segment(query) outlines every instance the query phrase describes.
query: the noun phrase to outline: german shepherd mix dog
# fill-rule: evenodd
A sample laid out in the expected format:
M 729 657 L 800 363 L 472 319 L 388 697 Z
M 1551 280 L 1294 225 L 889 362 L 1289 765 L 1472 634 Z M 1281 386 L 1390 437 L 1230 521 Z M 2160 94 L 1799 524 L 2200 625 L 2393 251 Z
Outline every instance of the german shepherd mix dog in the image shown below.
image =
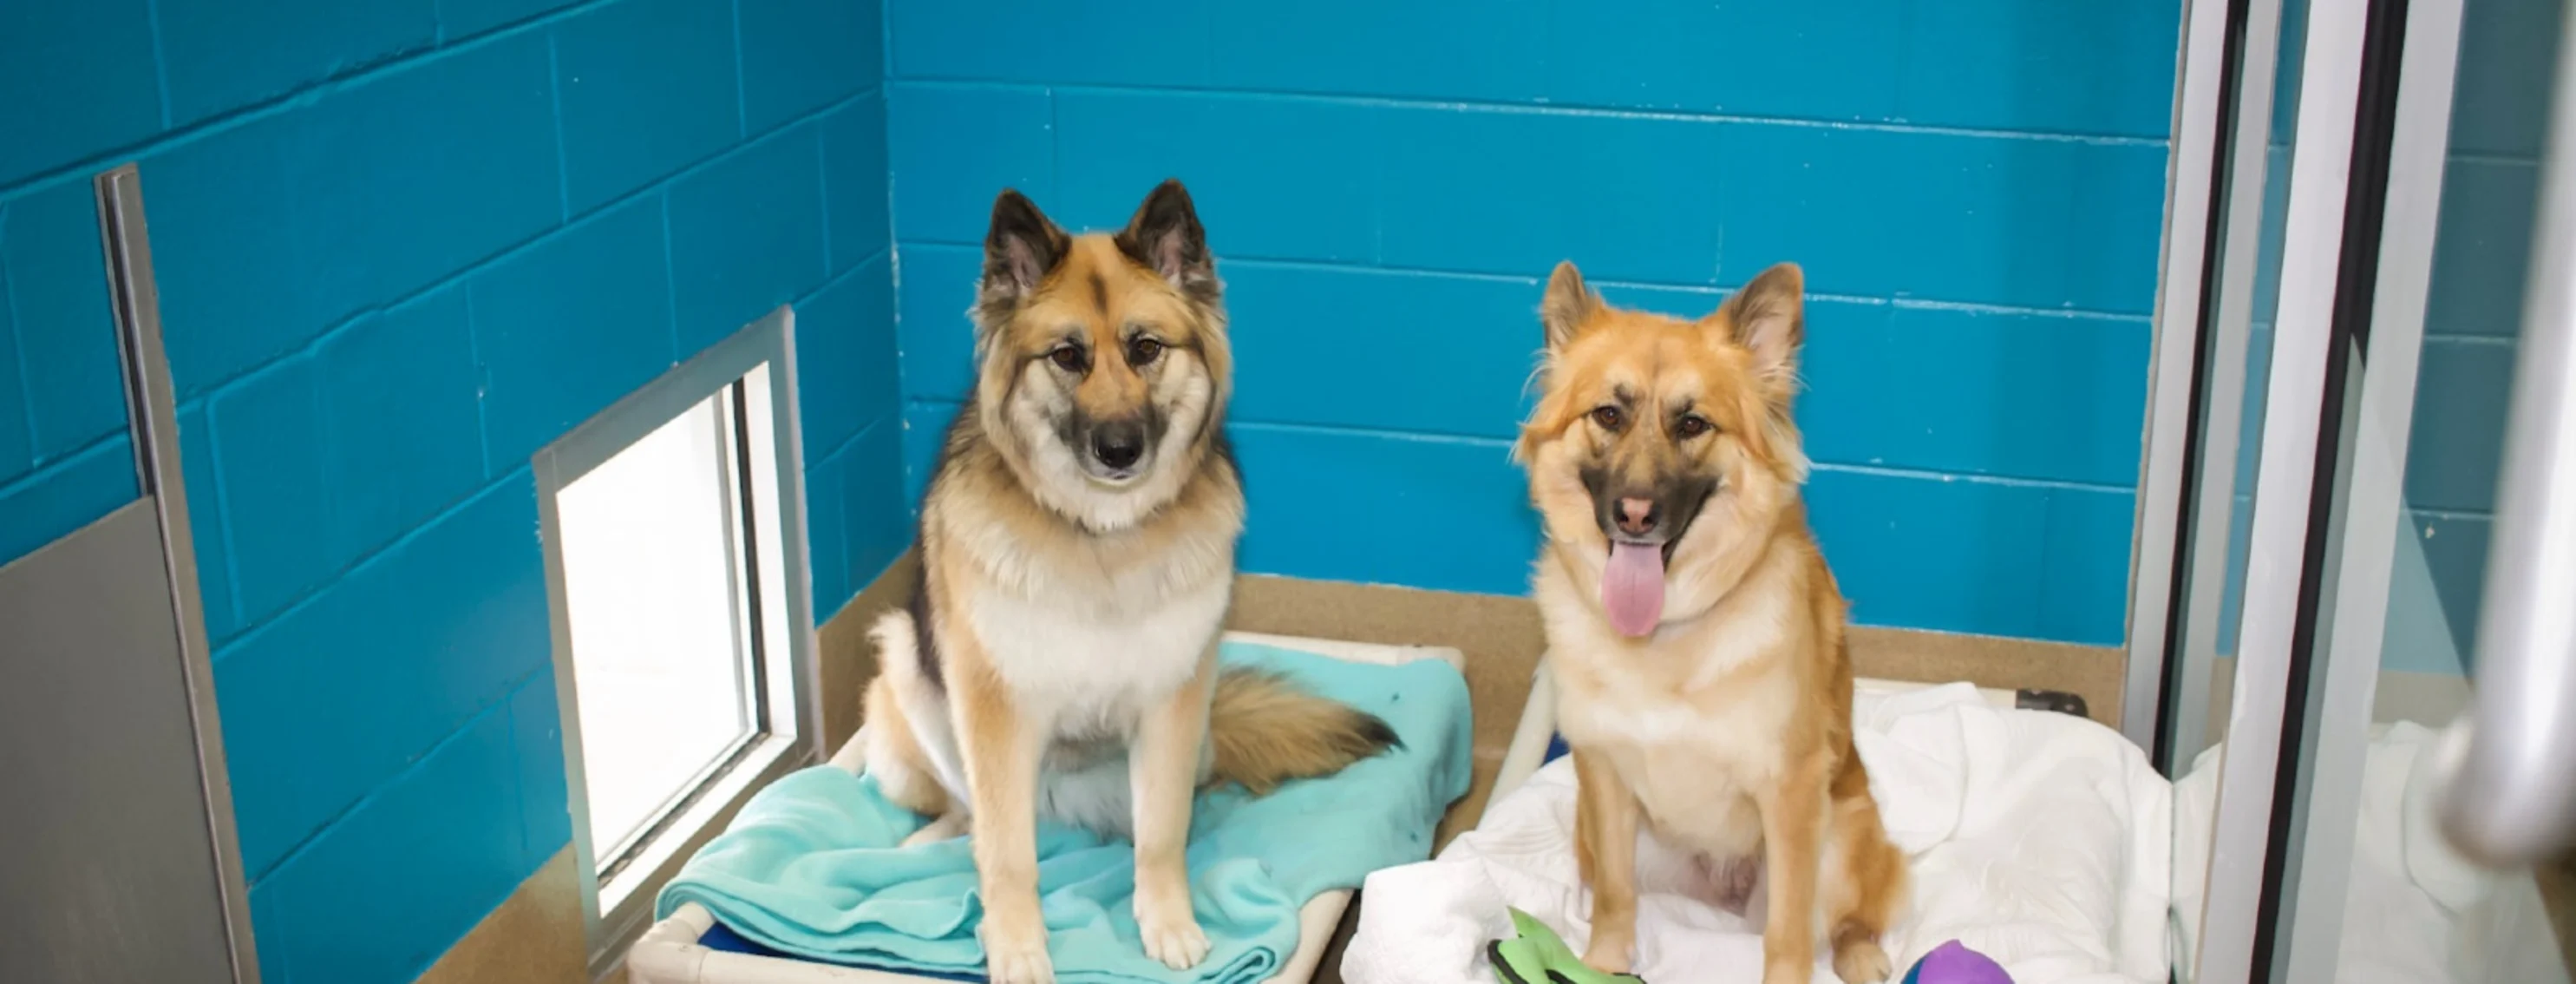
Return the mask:
M 872 628 L 884 668 L 866 694 L 867 768 L 890 799 L 937 820 L 914 839 L 943 839 L 969 827 L 984 909 L 980 932 L 991 980 L 1002 984 L 1053 980 L 1037 889 L 1034 825 L 1040 813 L 1135 842 L 1135 913 L 1146 954 L 1177 970 L 1198 964 L 1210 947 L 1194 915 L 1183 861 L 1195 790 L 1231 780 L 1259 794 L 1288 779 L 1326 775 L 1398 743 L 1383 719 L 1298 690 L 1277 675 L 1217 668 L 1216 655 L 1244 514 L 1243 484 L 1223 431 L 1232 367 L 1220 284 L 1189 194 L 1176 180 L 1156 187 L 1120 233 L 1068 236 L 1017 191 L 1003 191 L 994 207 L 973 319 L 978 370 L 972 396 L 954 419 L 919 513 L 920 582 L 908 611 L 889 613 Z
M 1809 531 L 1798 491 L 1807 467 L 1790 412 L 1803 327 L 1801 271 L 1787 263 L 1763 272 L 1707 317 L 1688 321 L 1608 306 L 1569 262 L 1555 269 L 1540 309 L 1546 340 L 1543 393 L 1516 446 L 1548 535 L 1534 578 L 1559 703 L 1559 725 L 1575 760 L 1578 794 L 1575 834 L 1579 873 L 1592 892 L 1588 965 L 1615 973 L 1631 967 L 1636 918 L 1636 845 L 1641 823 L 1730 877 L 1736 905 L 1751 893 L 1754 871 L 1767 883 L 1763 944 L 1766 984 L 1810 980 L 1821 909 L 1837 975 L 1850 984 L 1884 981 L 1892 967 L 1878 940 L 1906 893 L 1905 856 L 1888 841 L 1851 734 L 1853 678 L 1845 647 L 1846 605 Z

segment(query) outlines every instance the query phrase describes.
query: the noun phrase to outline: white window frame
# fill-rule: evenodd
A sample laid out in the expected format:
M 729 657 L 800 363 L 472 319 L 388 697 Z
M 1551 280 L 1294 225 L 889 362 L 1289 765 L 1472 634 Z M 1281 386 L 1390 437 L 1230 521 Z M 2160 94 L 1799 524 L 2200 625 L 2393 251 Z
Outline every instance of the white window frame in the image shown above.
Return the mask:
M 793 311 L 783 305 L 634 392 L 538 452 L 534 457 L 572 835 L 581 888 L 590 970 L 595 978 L 612 968 L 652 920 L 655 896 L 695 851 L 720 831 L 750 795 L 773 780 L 824 757 L 814 630 L 811 610 Z M 723 455 L 749 477 L 755 498 L 775 498 L 775 516 L 751 509 L 753 585 L 737 583 L 737 603 L 756 608 L 755 624 L 742 627 L 760 638 L 761 686 L 766 690 L 766 727 L 694 781 L 694 787 L 654 821 L 608 873 L 591 834 L 559 499 L 565 488 L 659 428 L 734 387 L 765 366 L 770 420 L 767 455 L 755 446 L 749 462 Z M 747 506 L 737 498 L 729 504 L 739 517 Z M 729 422 L 736 419 L 729 408 L 719 415 Z

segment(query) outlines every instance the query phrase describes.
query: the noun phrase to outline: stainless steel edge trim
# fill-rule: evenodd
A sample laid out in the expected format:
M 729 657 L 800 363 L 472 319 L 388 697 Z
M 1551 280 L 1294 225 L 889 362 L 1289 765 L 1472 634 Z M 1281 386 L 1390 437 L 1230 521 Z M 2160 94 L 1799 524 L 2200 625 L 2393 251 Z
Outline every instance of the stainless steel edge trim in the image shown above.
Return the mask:
M 2237 648 L 2236 678 L 2211 840 L 2210 868 L 2198 958 L 2197 984 L 2238 984 L 2254 979 L 2253 956 L 2269 838 L 2299 592 L 2304 568 L 2328 360 L 2330 344 L 2368 12 L 2368 0 L 2316 0 L 2308 6 L 2275 327 Z
M 129 405 L 129 418 L 141 492 L 153 500 L 160 527 L 196 741 L 206 815 L 214 837 L 218 885 L 222 894 L 235 981 L 256 984 L 260 978 L 245 872 L 242 865 L 184 481 L 175 392 L 163 341 L 148 231 L 138 167 L 129 162 L 95 176 L 94 183 Z
M 566 483 L 553 446 L 538 450 L 531 462 L 539 513 L 540 542 L 548 597 L 551 661 L 557 687 L 559 724 L 566 774 L 567 809 L 584 925 L 586 956 L 595 964 L 600 957 L 601 911 L 598 871 L 598 844 L 593 843 L 587 794 L 587 775 L 579 715 L 578 677 L 572 659 L 572 639 L 558 497 Z
M 2173 631 L 2173 578 L 2193 408 L 2193 374 L 2201 335 L 2202 285 L 2214 190 L 2212 176 L 2222 142 L 2218 128 L 2220 101 L 2224 91 L 2228 0 L 2188 0 L 2180 34 L 2173 133 L 2167 171 L 2167 201 L 2144 434 L 2135 514 L 2121 730 L 2133 743 L 2151 750 L 2159 721 L 2167 642 Z
M 737 439 L 735 402 L 736 382 L 719 390 L 712 398 L 710 424 L 719 470 L 714 479 L 721 518 L 720 533 L 727 562 L 725 573 L 730 637 L 734 646 L 735 696 L 749 733 L 735 747 L 728 748 L 726 758 L 740 753 L 740 744 L 756 742 L 759 736 L 775 727 L 757 680 L 772 670 L 758 665 L 766 654 L 759 648 L 761 613 L 754 609 L 754 589 L 762 573 L 755 567 L 760 550 L 775 548 L 761 543 L 756 529 L 751 528 L 755 506 L 741 491 L 742 480 L 755 463 L 743 452 Z
M 775 325 L 768 386 L 772 405 L 771 427 L 778 474 L 780 556 L 786 581 L 783 591 L 790 639 L 790 664 L 803 693 L 797 710 L 799 743 L 813 761 L 827 760 L 833 752 L 824 731 L 824 694 L 820 675 L 818 618 L 811 595 L 809 523 L 804 477 L 806 465 L 802 438 L 796 316 L 793 308 L 781 305 L 764 322 Z
M 2407 10 L 2368 347 L 2355 396 L 2337 559 L 2333 560 L 2332 604 L 2320 607 L 2320 617 L 2330 619 L 2315 657 L 2323 666 L 2306 747 L 2313 749 L 2294 835 L 2297 877 L 2281 910 L 2287 919 L 2282 957 L 2286 981 L 2336 981 L 2361 795 L 2362 776 L 2380 673 L 2397 539 L 2406 521 L 2403 490 L 2440 216 L 2464 0 L 2410 0 Z
M 2197 484 L 2189 493 L 2193 501 L 2181 644 L 2170 649 L 2179 664 L 2167 714 L 2172 719 L 2167 766 L 2178 777 L 2207 745 L 2213 674 L 2219 648 L 2220 616 L 2230 574 L 2229 547 L 2234 511 L 2238 449 L 2243 431 L 2254 288 L 2259 267 L 2264 189 L 2269 178 L 2269 143 L 2278 61 L 2282 0 L 2249 0 L 2241 47 L 2234 141 L 2231 148 L 2215 323 L 2209 333 Z

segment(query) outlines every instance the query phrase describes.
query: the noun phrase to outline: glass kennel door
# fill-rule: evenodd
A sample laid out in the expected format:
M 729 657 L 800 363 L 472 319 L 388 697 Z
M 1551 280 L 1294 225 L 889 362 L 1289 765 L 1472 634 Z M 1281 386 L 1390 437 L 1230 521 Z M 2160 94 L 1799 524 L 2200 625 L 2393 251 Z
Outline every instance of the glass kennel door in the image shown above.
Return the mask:
M 2225 13 L 2195 9 L 2225 28 L 2187 41 L 2186 61 L 2219 50 L 2226 82 L 2213 165 L 2209 268 L 2193 384 L 2197 415 L 2177 539 L 2176 614 L 2155 751 L 2175 781 L 2175 976 L 2184 981 L 2567 981 L 2564 856 L 2576 815 L 2576 168 L 2566 22 L 2558 0 L 2236 0 Z

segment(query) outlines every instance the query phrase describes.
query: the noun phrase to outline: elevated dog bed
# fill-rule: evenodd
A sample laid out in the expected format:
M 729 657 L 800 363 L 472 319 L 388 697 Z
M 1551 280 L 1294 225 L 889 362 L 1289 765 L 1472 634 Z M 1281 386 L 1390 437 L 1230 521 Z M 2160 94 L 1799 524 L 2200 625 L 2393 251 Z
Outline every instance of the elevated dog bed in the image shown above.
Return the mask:
M 762 945 L 720 922 L 708 907 L 693 901 L 677 905 L 664 919 L 649 928 L 627 956 L 626 967 L 632 984 L 877 984 L 942 980 L 982 980 L 978 975 L 901 972 L 804 959 Z M 1454 669 L 1462 666 L 1462 654 L 1450 648 L 1388 646 L 1230 632 L 1227 642 L 1322 656 L 1355 663 L 1393 665 L 1436 659 Z M 1346 888 L 1319 892 L 1297 909 L 1295 946 L 1267 980 L 1291 984 L 1302 984 L 1312 978 L 1327 942 L 1349 903 L 1352 892 Z M 830 765 L 856 775 L 863 769 L 863 734 L 843 746 Z M 1466 711 L 1461 697 L 1458 713 Z
M 2063 696 L 1864 680 L 1855 685 L 1855 737 L 1892 839 L 1912 857 L 1913 909 L 1883 941 L 1901 969 L 1946 940 L 1956 939 L 2003 962 L 2018 981 L 2164 982 L 2166 976 L 2171 789 L 2138 749 L 2111 729 L 2077 716 L 2029 708 L 2079 708 Z M 1573 775 L 1555 734 L 1555 701 L 1543 667 L 1486 815 L 1432 861 L 1382 870 L 1368 878 L 1357 931 L 1340 970 L 1349 984 L 1484 984 L 1495 978 L 1484 962 L 1484 943 L 1511 935 L 1507 906 L 1543 919 L 1579 951 L 1589 936 L 1589 895 L 1580 887 L 1572 847 Z M 1716 894 L 1695 862 L 1648 836 L 1641 840 L 1638 972 L 1648 982 L 1754 979 L 1761 976 L 1760 928 L 1711 902 Z M 1820 958 L 1814 979 L 1835 979 Z

